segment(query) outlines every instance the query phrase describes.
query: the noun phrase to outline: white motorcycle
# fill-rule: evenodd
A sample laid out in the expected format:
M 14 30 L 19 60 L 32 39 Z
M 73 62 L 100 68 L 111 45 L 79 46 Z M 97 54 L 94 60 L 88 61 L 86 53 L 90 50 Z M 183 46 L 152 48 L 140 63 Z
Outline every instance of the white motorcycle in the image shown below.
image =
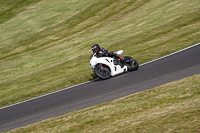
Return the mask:
M 97 57 L 96 53 L 92 55 L 91 54 L 90 61 L 90 66 L 94 71 L 95 75 L 101 79 L 108 79 L 112 76 L 113 76 L 129 71 L 137 70 L 139 66 L 138 62 L 133 58 L 131 57 L 125 56 L 123 62 L 114 57 Z M 124 50 L 122 50 L 116 52 L 118 55 L 122 55 L 123 51 Z

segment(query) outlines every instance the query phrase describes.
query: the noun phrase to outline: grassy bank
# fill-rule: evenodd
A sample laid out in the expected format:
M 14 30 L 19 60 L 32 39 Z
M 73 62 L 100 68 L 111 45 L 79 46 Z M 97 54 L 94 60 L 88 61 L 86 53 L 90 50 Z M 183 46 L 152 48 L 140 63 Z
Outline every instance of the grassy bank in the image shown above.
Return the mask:
M 92 44 L 97 43 L 111 51 L 115 51 L 120 49 L 124 49 L 124 55 L 132 56 L 138 60 L 140 64 L 165 55 L 200 42 L 200 13 L 199 0 L 123 0 L 86 0 L 82 1 L 74 0 L 70 0 L 66 1 L 62 0 L 37 0 L 33 2 L 29 0 L 26 1 L 22 0 L 1 0 L 0 5 L 0 81 L 0 107 L 8 105 L 44 94 L 87 81 L 93 78 L 91 75 L 92 71 L 89 67 L 89 57 L 91 53 L 90 48 Z
M 68 114 L 55 118 L 50 119 L 34 124 L 8 132 L 9 133 L 26 133 L 31 132 L 44 133 L 48 132 L 49 133 L 58 133 L 56 132 L 63 133 L 67 132 L 74 133 L 90 133 L 88 132 L 97 133 L 103 132 L 106 133 L 131 133 L 135 132 L 140 133 L 151 132 L 155 133 L 172 132 L 191 133 L 195 133 L 200 132 L 199 125 L 200 117 L 199 112 L 200 114 L 200 75 L 197 75 L 190 77 L 154 88 L 150 90 L 131 95 L 111 102 L 105 103 L 81 110 L 72 112 Z

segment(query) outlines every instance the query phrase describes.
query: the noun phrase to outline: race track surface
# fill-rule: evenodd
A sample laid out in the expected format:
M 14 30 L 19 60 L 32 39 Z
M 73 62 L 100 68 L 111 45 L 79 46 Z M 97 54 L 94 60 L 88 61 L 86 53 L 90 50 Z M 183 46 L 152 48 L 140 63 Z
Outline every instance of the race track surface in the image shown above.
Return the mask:
M 200 74 L 200 45 L 195 45 L 197 46 L 191 48 L 162 59 L 140 66 L 139 70 L 131 72 L 126 73 L 112 78 L 108 80 L 96 80 L 74 87 L 70 88 L 48 95 L 28 101 L 0 109 L 0 132 L 11 130 L 19 127 L 24 126 L 49 118 L 54 117 L 68 113 L 72 111 L 78 110 L 98 104 L 109 101 L 135 93 L 147 90 L 163 84 L 177 80 L 197 74 Z

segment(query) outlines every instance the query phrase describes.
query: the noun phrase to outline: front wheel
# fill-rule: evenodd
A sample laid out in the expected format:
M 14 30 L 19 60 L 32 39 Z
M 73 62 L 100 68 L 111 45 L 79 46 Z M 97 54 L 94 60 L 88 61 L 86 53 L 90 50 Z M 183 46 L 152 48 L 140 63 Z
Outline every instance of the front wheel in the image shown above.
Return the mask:
M 126 56 L 127 57 L 124 57 L 126 65 L 127 65 L 129 71 L 133 71 L 138 69 L 139 68 L 139 64 L 138 63 L 134 58 Z
M 107 68 L 103 66 L 99 65 L 97 65 L 94 70 L 95 75 L 101 79 L 109 79 L 111 76 L 110 70 Z

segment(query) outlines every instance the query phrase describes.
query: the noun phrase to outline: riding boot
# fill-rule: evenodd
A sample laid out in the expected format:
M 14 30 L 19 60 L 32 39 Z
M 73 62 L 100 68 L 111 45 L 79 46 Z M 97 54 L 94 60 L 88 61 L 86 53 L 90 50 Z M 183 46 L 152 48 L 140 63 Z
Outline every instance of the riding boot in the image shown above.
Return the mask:
M 121 68 L 123 68 L 125 64 L 124 60 L 120 60 L 120 64 Z
M 123 68 L 125 64 L 124 58 L 121 56 L 119 57 L 120 61 L 120 65 L 122 69 Z
M 118 59 L 120 59 L 119 66 L 120 64 L 121 68 L 123 68 L 125 64 L 124 59 L 124 58 L 116 53 L 113 52 Z

